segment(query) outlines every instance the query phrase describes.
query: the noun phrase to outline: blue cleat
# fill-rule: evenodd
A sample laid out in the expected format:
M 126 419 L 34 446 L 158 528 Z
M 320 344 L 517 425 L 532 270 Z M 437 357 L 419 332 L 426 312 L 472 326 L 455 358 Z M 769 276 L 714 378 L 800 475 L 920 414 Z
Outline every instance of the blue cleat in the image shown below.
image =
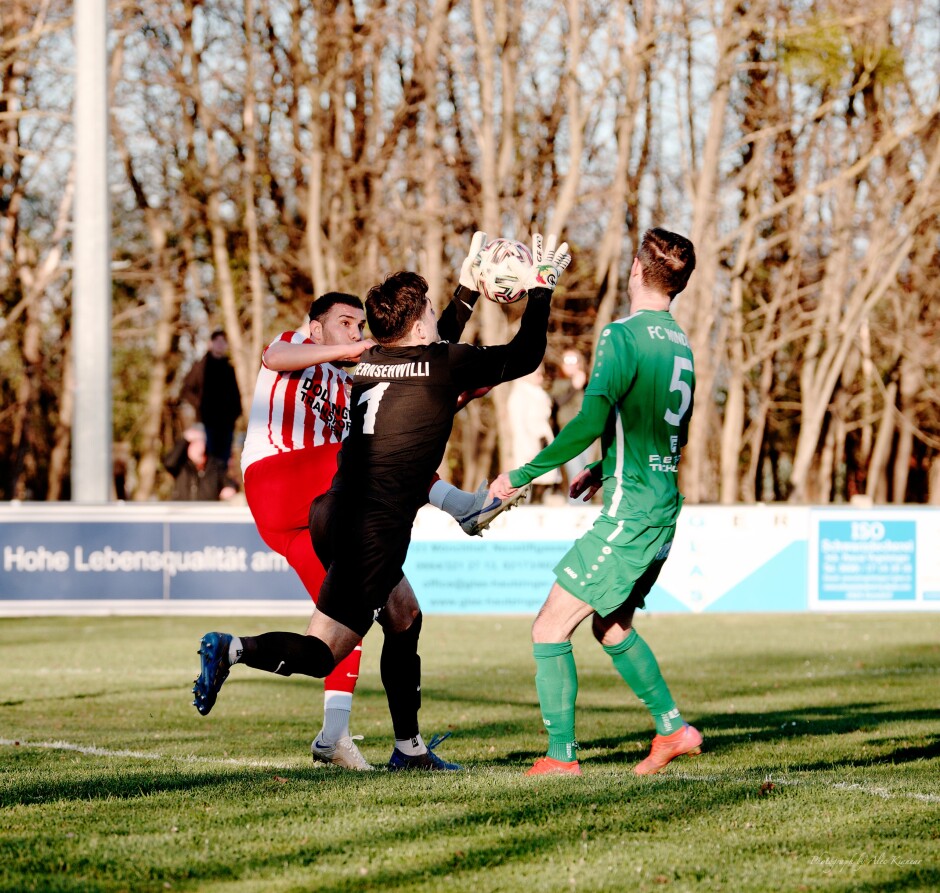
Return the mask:
M 232 635 L 216 632 L 209 632 L 202 637 L 198 652 L 201 658 L 201 670 L 199 675 L 194 681 L 193 692 L 195 696 L 193 704 L 201 715 L 208 715 L 215 703 L 218 692 L 229 674 L 229 646 L 232 640 Z
M 388 771 L 462 771 L 463 767 L 457 764 L 447 762 L 443 760 L 434 753 L 433 749 L 450 736 L 450 732 L 440 736 L 435 736 L 428 744 L 426 753 L 418 755 L 408 755 L 403 753 L 396 747 L 393 751 L 387 766 Z

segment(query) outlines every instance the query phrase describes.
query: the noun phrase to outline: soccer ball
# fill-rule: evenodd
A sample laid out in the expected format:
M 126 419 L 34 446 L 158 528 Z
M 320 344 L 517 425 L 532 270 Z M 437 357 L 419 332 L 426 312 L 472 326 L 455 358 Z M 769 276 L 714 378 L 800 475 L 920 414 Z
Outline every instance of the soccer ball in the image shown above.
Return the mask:
M 487 243 L 477 257 L 473 267 L 473 275 L 478 289 L 482 295 L 491 301 L 501 304 L 509 304 L 518 301 L 525 293 L 524 281 L 533 264 L 531 250 L 524 243 L 504 238 L 497 238 Z

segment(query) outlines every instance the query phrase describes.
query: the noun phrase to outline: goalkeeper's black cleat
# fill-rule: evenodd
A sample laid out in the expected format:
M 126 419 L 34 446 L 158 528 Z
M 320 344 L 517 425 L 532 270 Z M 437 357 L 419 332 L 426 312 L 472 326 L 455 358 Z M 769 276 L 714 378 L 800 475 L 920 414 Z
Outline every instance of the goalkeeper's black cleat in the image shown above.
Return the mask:
M 201 670 L 199 676 L 195 679 L 192 691 L 195 696 L 193 704 L 201 715 L 208 715 L 215 703 L 217 694 L 229 674 L 230 667 L 229 658 L 229 646 L 232 640 L 232 635 L 216 632 L 209 632 L 202 637 L 198 652 L 201 658 Z
M 462 766 L 444 761 L 432 751 L 452 733 L 448 732 L 442 736 L 436 736 L 428 743 L 426 753 L 415 755 L 406 755 L 396 747 L 393 751 L 387 766 L 388 771 L 448 771 L 453 772 L 462 771 Z

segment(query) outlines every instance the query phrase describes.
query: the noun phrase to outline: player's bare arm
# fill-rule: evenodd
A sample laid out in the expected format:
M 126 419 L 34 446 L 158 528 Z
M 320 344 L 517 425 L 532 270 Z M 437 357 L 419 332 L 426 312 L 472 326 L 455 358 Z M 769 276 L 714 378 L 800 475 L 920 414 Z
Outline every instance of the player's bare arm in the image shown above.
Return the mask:
M 269 346 L 263 356 L 264 366 L 277 372 L 298 371 L 318 364 L 357 360 L 365 350 L 375 345 L 373 341 L 368 339 L 339 345 L 333 344 L 316 344 L 306 343 L 296 344 L 280 341 Z

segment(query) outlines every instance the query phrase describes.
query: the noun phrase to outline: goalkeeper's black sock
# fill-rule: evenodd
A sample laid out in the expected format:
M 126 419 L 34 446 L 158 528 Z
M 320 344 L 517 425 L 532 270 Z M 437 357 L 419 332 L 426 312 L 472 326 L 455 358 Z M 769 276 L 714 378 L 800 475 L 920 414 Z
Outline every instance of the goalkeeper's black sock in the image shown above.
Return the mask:
M 329 647 L 320 638 L 289 632 L 272 632 L 253 637 L 241 637 L 242 652 L 240 662 L 255 668 L 285 676 L 289 676 L 295 673 L 321 678 L 329 674 L 335 668 L 335 660 Z
M 421 662 L 417 650 L 423 615 L 420 610 L 409 628 L 401 633 L 386 632 L 380 662 L 381 679 L 385 688 L 396 740 L 412 739 L 419 734 L 418 713 L 421 703 Z

